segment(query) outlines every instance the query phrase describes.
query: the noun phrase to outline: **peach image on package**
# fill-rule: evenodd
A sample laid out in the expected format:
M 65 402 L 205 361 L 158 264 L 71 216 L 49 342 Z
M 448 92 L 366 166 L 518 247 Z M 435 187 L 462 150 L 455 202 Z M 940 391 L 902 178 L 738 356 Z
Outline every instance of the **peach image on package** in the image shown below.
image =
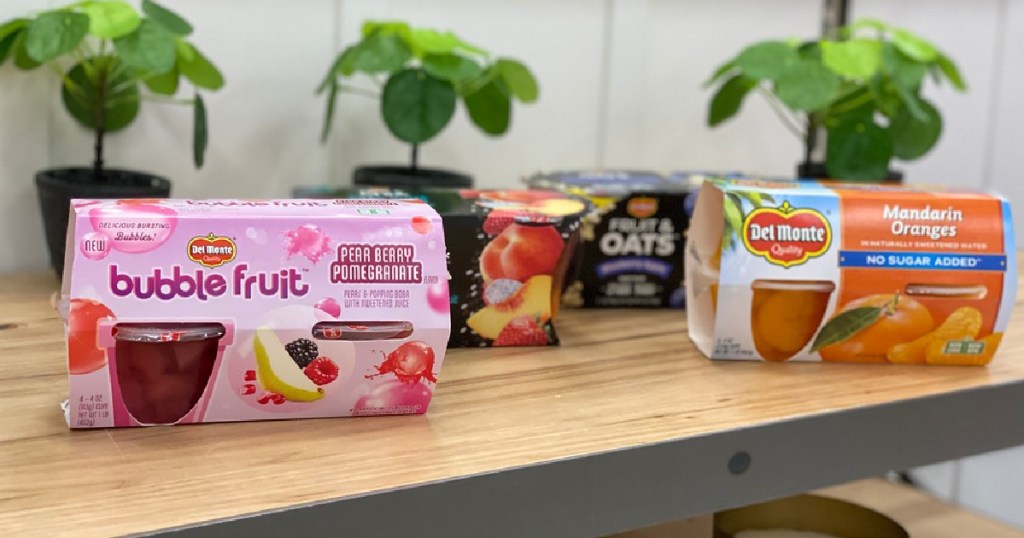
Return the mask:
M 764 360 L 776 362 L 786 361 L 800 352 L 811 340 L 817 331 L 827 309 L 831 295 L 835 289 L 835 283 L 828 281 L 771 280 L 755 280 L 751 285 L 753 296 L 751 310 L 751 326 L 755 349 Z

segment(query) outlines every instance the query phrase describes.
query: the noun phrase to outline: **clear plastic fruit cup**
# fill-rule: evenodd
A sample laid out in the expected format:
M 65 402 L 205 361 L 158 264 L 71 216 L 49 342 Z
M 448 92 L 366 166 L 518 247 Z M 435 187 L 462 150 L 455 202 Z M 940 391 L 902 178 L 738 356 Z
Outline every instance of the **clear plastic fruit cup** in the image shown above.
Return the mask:
M 218 342 L 225 333 L 224 326 L 217 323 L 152 323 L 148 324 L 118 324 L 112 329 L 115 342 L 117 380 L 125 407 L 135 420 L 143 424 L 173 424 L 185 417 L 198 403 L 208 383 L 218 355 Z
M 751 327 L 755 348 L 763 359 L 770 361 L 785 361 L 797 354 L 807 345 L 818 330 L 828 306 L 832 294 L 836 287 L 834 282 L 828 281 L 759 279 L 752 282 Z
M 363 341 L 397 339 L 408 338 L 413 332 L 413 325 L 405 321 L 343 321 L 341 322 L 322 322 L 315 325 L 312 332 L 314 337 L 319 340 L 332 340 Z

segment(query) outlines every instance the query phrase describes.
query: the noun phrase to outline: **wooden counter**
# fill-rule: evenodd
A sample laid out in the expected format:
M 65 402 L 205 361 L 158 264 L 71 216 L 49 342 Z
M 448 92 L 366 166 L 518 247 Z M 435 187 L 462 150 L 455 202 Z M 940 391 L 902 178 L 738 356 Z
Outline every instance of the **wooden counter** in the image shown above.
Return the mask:
M 687 339 L 682 311 L 565 311 L 558 324 L 562 347 L 451 351 L 442 370 L 436 398 L 427 416 L 269 422 L 140 429 L 68 431 L 58 405 L 67 392 L 61 327 L 48 301 L 57 282 L 47 275 L 0 276 L 0 527 L 6 536 L 99 536 L 166 531 L 186 536 L 324 532 L 348 536 L 592 536 L 620 531 L 835 484 L 870 475 L 1024 443 L 1024 316 L 1016 314 L 999 355 L 987 369 L 819 364 L 713 363 L 700 356 Z

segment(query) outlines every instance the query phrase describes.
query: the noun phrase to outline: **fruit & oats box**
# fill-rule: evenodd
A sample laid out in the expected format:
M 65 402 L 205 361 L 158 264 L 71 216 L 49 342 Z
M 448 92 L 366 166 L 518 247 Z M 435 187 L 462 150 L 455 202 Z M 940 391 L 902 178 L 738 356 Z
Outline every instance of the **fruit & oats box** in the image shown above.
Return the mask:
M 383 189 L 343 190 L 336 189 L 315 191 L 316 196 L 344 198 L 352 197 L 417 198 L 431 205 L 441 214 L 449 253 L 451 320 L 452 328 L 449 347 L 522 346 L 556 345 L 560 342 L 554 325 L 566 281 L 580 266 L 580 226 L 591 205 L 581 197 L 550 191 L 504 190 L 475 190 L 426 187 L 408 191 Z
M 708 182 L 701 188 L 687 245 L 689 334 L 699 349 L 710 358 L 949 365 L 985 365 L 993 358 L 1010 316 L 1016 291 L 1015 243 L 1009 202 L 999 196 L 937 188 L 928 190 L 879 185 L 738 180 Z
M 66 322 L 70 394 L 65 410 L 71 428 L 114 427 L 228 421 L 426 413 L 441 366 L 450 329 L 445 239 L 440 216 L 426 203 L 390 200 L 74 200 L 72 206 L 60 310 Z
M 567 306 L 600 307 L 665 307 L 682 308 L 685 304 L 683 247 L 697 188 L 704 178 L 701 174 L 677 173 L 666 176 L 655 172 L 622 170 L 578 170 L 540 173 L 526 179 L 526 183 L 533 189 L 550 189 L 582 196 L 594 204 L 595 210 L 584 220 L 582 260 L 579 271 L 564 294 L 563 301 Z

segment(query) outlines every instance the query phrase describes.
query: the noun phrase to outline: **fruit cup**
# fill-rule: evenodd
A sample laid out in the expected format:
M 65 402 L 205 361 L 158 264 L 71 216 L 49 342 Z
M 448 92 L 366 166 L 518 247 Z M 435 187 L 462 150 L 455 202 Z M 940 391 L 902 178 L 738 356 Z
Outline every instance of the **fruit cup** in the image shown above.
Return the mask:
M 401 339 L 410 337 L 413 332 L 413 324 L 403 321 L 394 322 L 388 321 L 356 321 L 346 322 L 322 322 L 315 325 L 312 332 L 315 339 L 322 340 L 367 341 Z
M 765 361 L 785 361 L 797 354 L 806 346 L 817 331 L 827 309 L 835 284 L 830 281 L 790 280 L 756 280 L 751 283 L 753 295 L 751 311 L 751 327 L 755 348 Z
M 134 421 L 141 425 L 199 422 L 205 410 L 204 396 L 214 377 L 215 367 L 230 339 L 229 331 L 220 323 L 120 323 L 100 332 L 101 343 L 107 348 L 112 371 L 115 413 L 123 409 Z

